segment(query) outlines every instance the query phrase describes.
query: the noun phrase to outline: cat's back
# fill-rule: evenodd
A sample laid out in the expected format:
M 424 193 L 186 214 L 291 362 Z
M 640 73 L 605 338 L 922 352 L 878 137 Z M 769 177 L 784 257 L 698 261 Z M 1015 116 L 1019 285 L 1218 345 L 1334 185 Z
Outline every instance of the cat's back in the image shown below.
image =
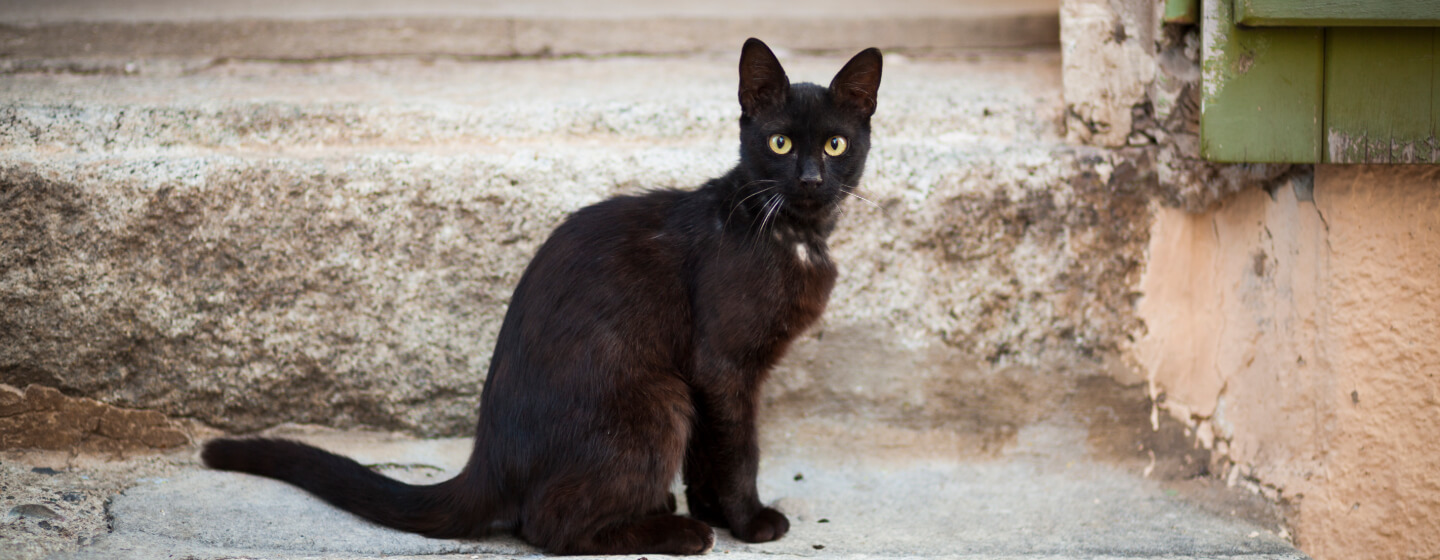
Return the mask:
M 656 190 L 640 194 L 616 196 L 575 211 L 558 226 L 535 256 L 535 262 L 545 266 L 556 266 L 568 269 L 601 269 L 611 273 L 629 273 L 625 268 L 636 267 L 647 268 L 651 275 L 681 264 L 683 248 L 676 237 L 675 214 L 681 212 L 695 193 L 675 190 Z
M 516 289 L 506 321 L 515 320 L 516 335 L 532 335 L 552 340 L 569 338 L 579 344 L 594 344 L 595 340 L 585 340 L 599 333 L 653 339 L 655 330 L 679 333 L 689 316 L 685 266 L 693 235 L 677 225 L 676 213 L 683 213 L 694 192 L 662 190 L 614 197 L 576 211 L 560 224 L 536 253 Z

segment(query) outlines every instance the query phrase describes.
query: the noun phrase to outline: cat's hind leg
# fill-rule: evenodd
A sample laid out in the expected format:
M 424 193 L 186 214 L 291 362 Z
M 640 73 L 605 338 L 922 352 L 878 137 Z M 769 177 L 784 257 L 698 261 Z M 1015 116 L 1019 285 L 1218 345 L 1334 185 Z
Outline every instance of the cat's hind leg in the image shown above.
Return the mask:
M 659 554 L 686 555 L 705 553 L 713 547 L 715 537 L 712 529 L 702 521 L 673 514 L 674 498 L 667 490 L 666 478 L 642 481 L 636 472 L 611 471 L 609 476 L 569 477 L 546 484 L 533 495 L 521 514 L 520 537 L 552 553 L 571 555 Z
M 578 538 L 555 550 L 559 554 L 611 555 L 626 554 L 658 554 L 685 555 L 704 554 L 713 548 L 715 540 L 714 530 L 702 521 L 670 514 L 661 514 L 635 520 L 619 522 Z
M 643 369 L 610 378 L 632 382 L 614 391 L 627 397 L 585 410 L 584 420 L 572 423 L 580 437 L 562 438 L 566 444 L 562 450 L 558 439 L 553 457 L 565 457 L 546 478 L 532 481 L 520 512 L 520 537 L 556 554 L 702 554 L 714 546 L 714 531 L 702 521 L 675 515 L 676 503 L 670 487 L 682 465 L 693 415 L 687 387 L 674 376 L 662 371 L 648 376 Z

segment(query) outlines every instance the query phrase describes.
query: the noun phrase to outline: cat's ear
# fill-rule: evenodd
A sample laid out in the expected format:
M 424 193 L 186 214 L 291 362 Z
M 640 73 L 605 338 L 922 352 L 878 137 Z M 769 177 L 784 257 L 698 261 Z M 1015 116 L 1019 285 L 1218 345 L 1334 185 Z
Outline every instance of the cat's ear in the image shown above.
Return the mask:
M 739 101 L 744 115 L 755 116 L 767 110 L 783 106 L 789 90 L 789 81 L 780 63 L 772 51 L 761 41 L 755 38 L 749 38 L 745 43 L 742 50 L 739 69 L 740 73 Z
M 882 57 L 879 50 L 872 47 L 858 53 L 836 74 L 829 87 L 833 99 L 837 105 L 849 107 L 868 117 L 874 114 L 877 104 L 877 97 L 882 71 Z

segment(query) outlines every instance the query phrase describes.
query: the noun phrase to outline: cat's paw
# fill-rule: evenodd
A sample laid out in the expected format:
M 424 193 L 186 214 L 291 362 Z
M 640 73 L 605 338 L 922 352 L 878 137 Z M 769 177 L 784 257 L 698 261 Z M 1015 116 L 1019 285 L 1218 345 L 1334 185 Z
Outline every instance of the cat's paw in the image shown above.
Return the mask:
M 743 541 L 754 543 L 773 541 L 782 537 L 788 532 L 789 526 L 788 519 L 778 511 L 767 507 L 760 510 L 747 522 L 739 527 L 732 527 L 731 531 L 734 536 Z
M 705 554 L 713 550 L 716 540 L 715 531 L 706 525 L 701 529 L 696 529 L 694 532 L 699 538 L 700 545 L 697 554 Z
M 716 537 L 712 528 L 706 524 L 696 520 L 680 517 L 672 517 L 676 522 L 676 526 L 668 532 L 667 538 L 671 541 L 664 546 L 658 548 L 655 552 L 679 555 L 692 555 L 705 554 L 711 551 L 715 545 Z

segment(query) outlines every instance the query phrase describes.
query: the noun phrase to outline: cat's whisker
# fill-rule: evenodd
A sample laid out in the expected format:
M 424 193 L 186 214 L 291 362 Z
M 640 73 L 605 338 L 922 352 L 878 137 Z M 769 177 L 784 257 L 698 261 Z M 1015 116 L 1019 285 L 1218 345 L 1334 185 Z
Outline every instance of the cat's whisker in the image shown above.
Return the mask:
M 762 207 L 761 211 L 757 217 L 760 221 L 759 225 L 755 229 L 755 236 L 751 243 L 758 243 L 763 237 L 768 222 L 775 211 L 783 201 L 781 193 L 776 193 L 769 198 Z
M 852 189 L 854 188 L 842 184 L 840 191 L 844 194 L 862 201 L 874 207 L 878 210 L 883 210 L 880 205 L 864 197 L 854 193 Z
M 760 222 L 756 226 L 756 230 L 757 234 L 764 229 L 764 226 L 770 207 L 778 200 L 779 194 L 777 193 L 767 199 L 765 203 L 762 206 L 761 211 L 757 214 L 756 219 Z
M 774 223 L 773 217 L 778 213 L 779 207 L 784 203 L 783 195 L 777 193 L 775 196 L 775 203 L 771 205 L 769 211 L 767 212 L 765 220 L 762 221 L 760 232 L 762 238 L 768 225 L 773 227 Z
M 736 210 L 740 208 L 746 200 L 775 189 L 775 186 L 771 186 L 760 190 L 745 197 L 735 204 L 726 219 L 725 224 L 728 226 Z M 778 183 L 778 181 L 768 180 L 757 180 L 742 186 L 741 189 L 757 183 L 765 182 Z

